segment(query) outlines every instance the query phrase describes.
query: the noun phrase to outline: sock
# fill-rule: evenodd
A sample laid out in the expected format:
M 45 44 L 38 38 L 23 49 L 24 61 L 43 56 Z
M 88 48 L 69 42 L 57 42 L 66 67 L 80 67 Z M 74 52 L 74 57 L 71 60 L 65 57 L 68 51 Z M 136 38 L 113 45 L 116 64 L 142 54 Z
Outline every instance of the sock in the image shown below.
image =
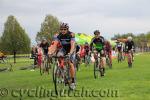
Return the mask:
M 72 79 L 72 83 L 75 83 L 75 79 L 73 77 Z

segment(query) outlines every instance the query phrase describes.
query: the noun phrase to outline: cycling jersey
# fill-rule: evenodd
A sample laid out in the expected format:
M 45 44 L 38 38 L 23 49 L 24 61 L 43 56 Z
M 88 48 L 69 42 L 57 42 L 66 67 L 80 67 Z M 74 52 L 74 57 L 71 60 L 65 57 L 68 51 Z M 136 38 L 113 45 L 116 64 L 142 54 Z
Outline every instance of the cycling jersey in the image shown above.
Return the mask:
M 94 38 L 96 37 L 93 38 L 90 45 L 90 49 L 92 49 L 93 46 L 97 51 L 100 51 L 104 49 L 104 39 L 101 35 L 99 38 Z
M 80 48 L 80 46 L 78 45 L 76 45 L 76 53 L 79 52 Z
M 87 56 L 89 54 L 90 46 L 88 45 L 84 45 L 85 53 Z
M 120 43 L 118 43 L 117 42 L 116 47 L 120 53 L 121 50 L 122 52 L 123 47 L 124 46 Z
M 105 50 L 108 52 L 112 51 L 111 50 L 111 45 L 108 41 L 106 44 L 105 42 Z
M 84 48 L 87 52 L 88 51 L 90 50 L 90 47 L 87 45 L 85 45 Z
M 132 49 L 134 49 L 134 42 L 132 41 L 128 41 L 126 42 L 125 43 L 125 47 L 126 51 L 128 51 Z
M 74 37 L 72 32 L 69 31 L 68 33 L 64 34 L 61 33 L 56 37 L 53 39 L 59 41 L 62 47 L 65 51 L 65 54 L 69 53 L 71 48 L 71 41 L 75 41 L 75 37 Z
M 48 54 L 48 50 L 49 44 L 47 43 L 43 44 L 42 42 L 40 45 L 40 46 L 43 50 L 44 51 L 44 55 L 47 55 Z

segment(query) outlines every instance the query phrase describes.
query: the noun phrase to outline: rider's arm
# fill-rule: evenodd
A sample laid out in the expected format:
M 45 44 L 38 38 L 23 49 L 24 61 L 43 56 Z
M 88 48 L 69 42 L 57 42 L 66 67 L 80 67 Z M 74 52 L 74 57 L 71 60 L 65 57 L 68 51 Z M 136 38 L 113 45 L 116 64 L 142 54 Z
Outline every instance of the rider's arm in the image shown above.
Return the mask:
M 132 48 L 135 53 L 135 45 L 133 41 L 132 42 Z
M 49 48 L 48 49 L 48 54 L 54 54 L 56 52 L 58 43 L 60 42 L 56 40 L 54 41 L 53 42 Z
M 125 42 L 125 51 L 129 50 L 128 49 L 128 42 Z
M 104 37 L 101 37 L 103 47 L 104 45 L 105 47 L 105 42 Z
M 75 49 L 75 34 L 73 33 L 71 33 L 72 38 L 71 39 L 71 46 L 70 53 L 71 55 L 74 51 Z
M 81 46 L 79 46 L 79 50 L 78 52 L 80 55 L 81 50 Z
M 94 39 L 93 37 L 90 44 L 90 49 L 92 52 L 93 47 L 93 43 Z
M 49 48 L 48 49 L 48 54 L 54 54 L 56 52 L 58 43 L 59 43 L 59 38 L 58 40 L 57 36 L 56 34 L 53 38 L 53 40 Z

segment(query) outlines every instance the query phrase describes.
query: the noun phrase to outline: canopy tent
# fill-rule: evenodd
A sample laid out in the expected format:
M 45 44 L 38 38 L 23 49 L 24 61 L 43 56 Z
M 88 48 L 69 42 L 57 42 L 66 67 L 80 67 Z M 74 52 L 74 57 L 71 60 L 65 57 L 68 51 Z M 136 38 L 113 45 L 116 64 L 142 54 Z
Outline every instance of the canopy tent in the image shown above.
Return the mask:
M 76 33 L 75 35 L 75 39 L 77 43 L 81 45 L 85 44 L 85 42 L 86 42 L 90 43 L 92 38 L 93 38 L 93 36 L 83 33 Z M 116 40 L 108 40 L 113 47 L 116 45 Z
M 127 39 L 123 38 L 118 38 L 120 39 L 116 39 L 119 41 L 124 43 L 128 40 Z
M 84 42 L 86 42 L 90 43 L 92 38 L 93 37 L 84 33 L 78 33 L 76 34 L 75 35 L 75 39 L 77 43 L 82 45 L 86 43 Z
M 116 46 L 116 41 L 114 40 L 108 40 L 113 48 L 114 47 Z

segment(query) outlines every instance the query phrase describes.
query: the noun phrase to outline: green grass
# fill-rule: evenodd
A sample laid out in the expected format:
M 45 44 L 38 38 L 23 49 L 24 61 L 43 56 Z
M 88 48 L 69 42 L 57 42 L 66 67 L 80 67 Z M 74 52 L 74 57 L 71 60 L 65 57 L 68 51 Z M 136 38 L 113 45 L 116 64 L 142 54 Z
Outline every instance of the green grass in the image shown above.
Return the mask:
M 27 59 L 22 59 L 18 58 L 17 62 L 15 65 L 13 64 L 14 71 L 12 72 L 0 72 L 0 88 L 5 88 L 9 90 L 8 96 L 4 97 L 0 96 L 0 100 L 31 100 L 29 99 L 36 100 L 49 100 L 53 99 L 60 100 L 77 100 L 75 99 L 84 100 L 135 100 L 150 100 L 150 53 L 145 53 L 147 54 L 143 54 L 135 56 L 135 60 L 133 66 L 133 68 L 128 68 L 127 63 L 126 61 L 122 63 L 117 63 L 116 59 L 114 59 L 113 64 L 113 69 L 109 69 L 107 68 L 106 72 L 106 76 L 102 78 L 94 79 L 93 72 L 93 68 L 92 64 L 91 66 L 87 68 L 83 65 L 82 64 L 81 69 L 77 74 L 77 90 L 81 90 L 83 88 L 90 91 L 95 90 L 103 90 L 103 92 L 109 90 L 107 89 L 117 91 L 117 97 L 107 96 L 103 97 L 99 96 L 100 97 L 29 97 L 25 91 L 27 89 L 34 89 L 37 87 L 42 87 L 46 89 L 47 90 L 54 90 L 54 86 L 52 80 L 52 74 L 48 75 L 46 74 L 42 76 L 41 77 L 38 69 L 34 70 L 36 71 L 24 70 L 19 70 L 20 67 L 30 66 L 32 64 L 31 60 Z M 25 93 L 21 96 L 23 97 L 12 97 L 11 95 L 11 91 L 14 90 L 24 89 Z M 1 65 L 0 63 L 0 67 L 3 67 L 2 63 Z

